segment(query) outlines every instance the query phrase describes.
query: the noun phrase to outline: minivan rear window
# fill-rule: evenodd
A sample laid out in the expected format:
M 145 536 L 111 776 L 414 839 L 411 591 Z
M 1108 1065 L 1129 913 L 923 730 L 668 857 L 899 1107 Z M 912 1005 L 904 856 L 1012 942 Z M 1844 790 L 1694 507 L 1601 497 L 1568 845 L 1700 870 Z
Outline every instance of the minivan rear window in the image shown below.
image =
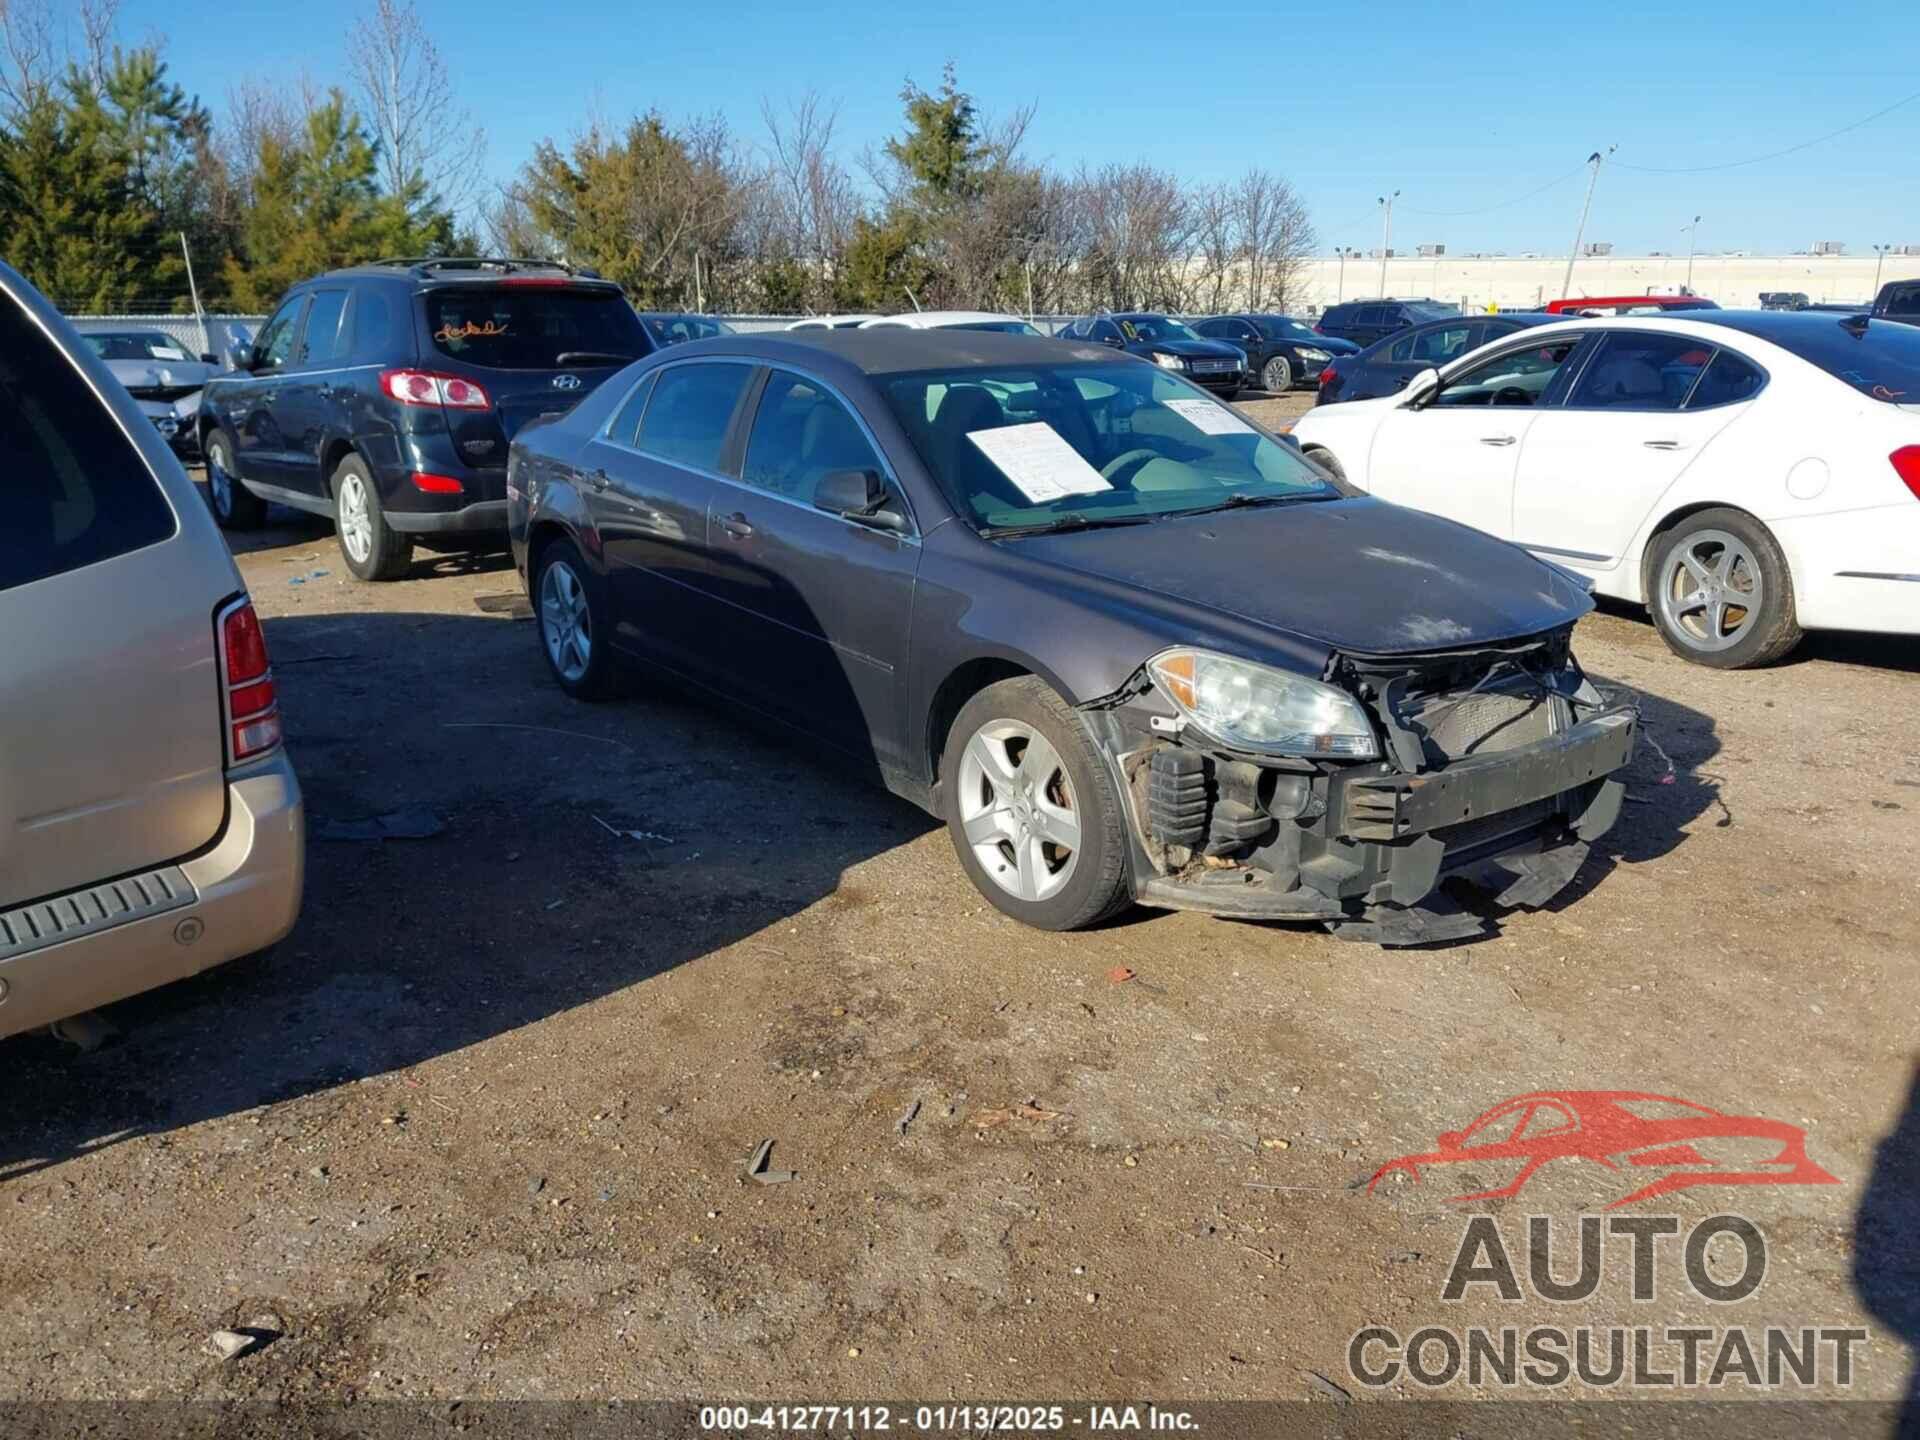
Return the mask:
M 1920 406 L 1920 328 L 1882 321 L 1871 321 L 1858 333 L 1838 319 L 1830 325 L 1762 331 L 1768 339 L 1874 399 L 1893 404 Z
M 652 351 L 639 319 L 622 294 L 612 288 L 498 284 L 430 289 L 424 295 L 432 345 L 442 354 L 471 365 L 501 369 L 561 369 L 621 365 Z
M 176 517 L 146 463 L 83 377 L 16 303 L 0 294 L 0 509 L 0 592 L 156 544 L 175 533 Z

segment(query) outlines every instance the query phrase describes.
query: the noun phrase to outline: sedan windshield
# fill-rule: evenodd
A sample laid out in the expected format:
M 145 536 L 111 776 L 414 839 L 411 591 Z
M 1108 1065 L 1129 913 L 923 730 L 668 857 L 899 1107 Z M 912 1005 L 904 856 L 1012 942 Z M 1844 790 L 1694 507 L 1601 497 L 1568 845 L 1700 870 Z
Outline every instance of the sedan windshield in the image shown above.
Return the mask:
M 938 327 L 951 330 L 1016 334 L 1034 336 L 1038 336 L 1042 333 L 1035 327 L 1027 322 L 1016 320 L 1000 321 L 962 322 Z
M 1338 497 L 1341 492 L 1315 467 L 1191 383 L 1154 366 L 1106 364 L 946 370 L 886 377 L 880 381 L 886 400 L 932 475 L 961 516 L 984 533 L 1137 523 L 1179 513 Z
M 96 355 L 105 360 L 129 360 L 136 361 L 155 360 L 181 362 L 191 358 L 187 351 L 165 334 L 153 332 L 108 332 L 87 334 L 82 337 Z
M 1165 317 L 1149 316 L 1114 317 L 1130 340 L 1158 341 L 1171 339 L 1184 340 L 1196 340 L 1200 338 L 1196 333 L 1180 322 Z
M 1268 339 L 1314 341 L 1320 338 L 1305 324 L 1289 317 L 1272 317 L 1260 321 L 1259 326 Z

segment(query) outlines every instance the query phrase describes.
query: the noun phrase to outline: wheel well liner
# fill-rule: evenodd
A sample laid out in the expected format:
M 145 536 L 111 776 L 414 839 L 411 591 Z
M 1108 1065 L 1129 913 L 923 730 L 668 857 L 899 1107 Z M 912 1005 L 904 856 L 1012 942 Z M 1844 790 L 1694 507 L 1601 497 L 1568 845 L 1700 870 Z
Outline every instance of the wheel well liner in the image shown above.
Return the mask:
M 928 773 L 936 787 L 941 779 L 940 768 L 953 722 L 970 699 L 988 686 L 1007 680 L 1030 675 L 1034 672 L 1012 661 L 997 657 L 986 657 L 966 662 L 949 674 L 936 691 L 928 711 L 926 733 Z
M 350 455 L 357 453 L 353 445 L 344 438 L 335 438 L 327 443 L 320 456 L 320 476 L 322 484 L 327 493 L 332 494 L 333 478 L 340 464 Z

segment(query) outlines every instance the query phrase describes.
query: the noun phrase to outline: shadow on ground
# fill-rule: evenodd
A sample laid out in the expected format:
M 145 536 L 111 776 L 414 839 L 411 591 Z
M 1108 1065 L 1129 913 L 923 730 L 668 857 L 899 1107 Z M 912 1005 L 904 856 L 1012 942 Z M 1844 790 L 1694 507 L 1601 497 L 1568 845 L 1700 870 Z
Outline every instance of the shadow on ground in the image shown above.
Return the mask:
M 1880 1142 L 1855 1220 L 1853 1282 L 1865 1309 L 1889 1332 L 1909 1348 L 1911 1366 L 1903 1416 L 1892 1433 L 1897 1437 L 1920 1437 L 1920 1062 L 1916 1062 L 1904 1108 L 1895 1126 Z
M 124 1002 L 108 1011 L 124 1038 L 84 1057 L 42 1034 L 2 1041 L 10 1105 L 0 1125 L 0 1183 L 129 1138 L 153 1135 L 415 1065 L 633 986 L 777 924 L 836 891 L 846 868 L 928 831 L 924 813 L 788 744 L 764 737 L 705 707 L 655 695 L 590 707 L 566 700 L 550 679 L 531 622 L 435 614 L 334 614 L 268 620 L 266 627 L 309 818 L 308 884 L 301 922 L 276 950 Z M 406 808 L 430 811 L 444 827 L 428 839 L 354 843 L 318 840 L 328 821 L 362 819 Z

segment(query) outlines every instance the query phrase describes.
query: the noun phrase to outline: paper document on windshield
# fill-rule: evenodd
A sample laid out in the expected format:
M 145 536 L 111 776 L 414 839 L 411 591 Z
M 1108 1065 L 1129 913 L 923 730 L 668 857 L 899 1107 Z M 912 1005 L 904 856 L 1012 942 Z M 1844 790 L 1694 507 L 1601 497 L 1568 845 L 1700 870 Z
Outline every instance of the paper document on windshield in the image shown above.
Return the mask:
M 1040 422 L 968 432 L 968 437 L 1030 501 L 1040 505 L 1074 494 L 1094 494 L 1112 490 L 1112 485 L 1087 463 L 1048 423 Z
M 176 347 L 154 346 L 151 350 L 152 356 L 158 359 L 172 361 L 186 361 L 189 357 L 187 352 Z
M 1218 435 L 1255 433 L 1252 427 L 1230 410 L 1209 400 L 1198 398 L 1173 398 L 1162 402 L 1166 407 L 1175 411 L 1205 434 Z

